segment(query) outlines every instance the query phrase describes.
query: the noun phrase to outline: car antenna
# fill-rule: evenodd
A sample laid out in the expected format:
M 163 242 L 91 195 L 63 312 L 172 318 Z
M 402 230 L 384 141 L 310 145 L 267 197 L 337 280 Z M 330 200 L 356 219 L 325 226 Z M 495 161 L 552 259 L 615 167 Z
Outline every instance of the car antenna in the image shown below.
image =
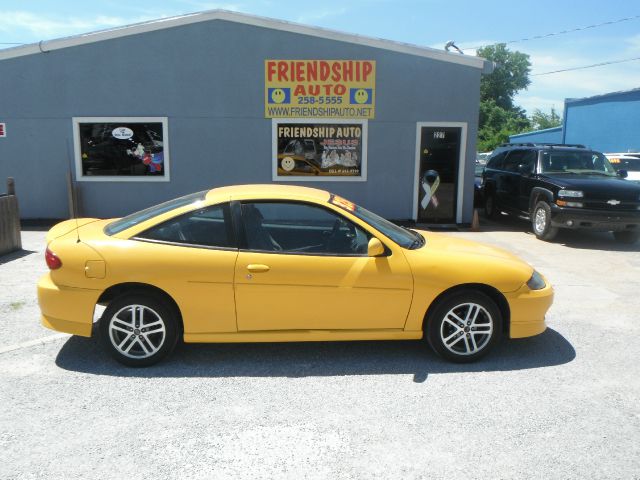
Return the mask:
M 67 184 L 70 212 L 76 224 L 76 243 L 80 243 L 79 229 L 79 225 L 77 215 L 77 193 L 74 184 L 72 173 L 72 166 L 71 153 L 70 140 L 67 140 L 67 154 L 68 166 L 69 166 L 67 174 Z

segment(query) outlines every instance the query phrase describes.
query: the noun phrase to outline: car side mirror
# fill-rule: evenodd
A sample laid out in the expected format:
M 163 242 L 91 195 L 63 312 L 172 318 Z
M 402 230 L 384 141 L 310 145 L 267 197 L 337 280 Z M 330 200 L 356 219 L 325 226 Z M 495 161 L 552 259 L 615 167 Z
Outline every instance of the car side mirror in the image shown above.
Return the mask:
M 368 253 L 367 251 L 369 257 L 376 257 L 384 255 L 385 249 L 382 243 L 376 238 L 372 237 L 368 243 Z
M 617 171 L 617 175 L 622 178 L 627 178 L 628 176 L 628 171 L 624 169 L 621 169 Z
M 532 173 L 532 169 L 530 165 L 526 164 L 522 164 L 518 166 L 518 172 L 524 175 L 529 175 Z

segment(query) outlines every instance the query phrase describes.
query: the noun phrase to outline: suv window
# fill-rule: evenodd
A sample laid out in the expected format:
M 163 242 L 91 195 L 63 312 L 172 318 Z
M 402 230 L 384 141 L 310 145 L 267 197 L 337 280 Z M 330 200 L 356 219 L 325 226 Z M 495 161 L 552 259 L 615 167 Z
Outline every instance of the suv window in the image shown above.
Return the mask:
M 567 173 L 582 174 L 602 174 L 610 176 L 615 176 L 616 172 L 605 156 L 598 152 L 582 151 L 544 151 L 542 155 L 541 167 L 543 172 Z
M 503 165 L 504 158 L 507 152 L 500 152 L 492 157 L 487 163 L 487 168 L 496 169 L 502 169 Z
M 370 235 L 347 219 L 323 208 L 303 203 L 275 202 L 242 203 L 242 218 L 248 249 L 261 251 L 294 253 L 301 254 L 366 255 Z
M 511 172 L 515 172 L 519 173 L 519 169 L 520 165 L 527 165 L 532 173 L 535 162 L 536 158 L 536 151 L 532 150 L 512 150 L 508 155 L 504 163 L 504 169 Z
M 228 203 L 192 211 L 153 227 L 139 234 L 136 238 L 156 241 L 198 246 L 234 248 L 231 231 L 231 224 L 229 220 L 229 212 Z

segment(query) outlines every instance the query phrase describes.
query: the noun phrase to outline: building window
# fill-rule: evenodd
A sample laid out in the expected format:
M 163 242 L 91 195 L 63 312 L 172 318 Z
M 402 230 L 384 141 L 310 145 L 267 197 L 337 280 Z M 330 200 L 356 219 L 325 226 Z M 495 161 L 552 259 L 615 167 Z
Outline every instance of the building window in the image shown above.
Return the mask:
M 75 151 L 76 179 L 80 181 L 169 181 L 169 156 L 167 122 L 167 117 L 75 117 L 73 121 Z
M 366 181 L 367 153 L 367 120 L 317 119 L 273 119 L 272 126 L 272 180 L 277 181 Z

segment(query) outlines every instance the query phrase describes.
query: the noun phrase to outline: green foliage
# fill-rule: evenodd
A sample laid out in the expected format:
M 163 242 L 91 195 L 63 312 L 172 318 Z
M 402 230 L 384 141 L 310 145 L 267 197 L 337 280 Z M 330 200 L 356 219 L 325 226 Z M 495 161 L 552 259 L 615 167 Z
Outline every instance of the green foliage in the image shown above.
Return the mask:
M 480 89 L 481 99 L 477 150 L 482 151 L 492 150 L 502 143 L 508 142 L 510 135 L 523 132 L 531 129 L 531 124 L 524 111 L 513 103 L 513 98 L 518 91 L 525 89 L 530 83 L 529 74 L 531 65 L 528 55 L 516 51 L 512 52 L 503 44 L 495 44 L 478 49 L 477 55 L 497 64 L 492 74 L 482 76 Z
M 514 108 L 513 102 L 513 98 L 517 92 L 528 87 L 530 83 L 529 75 L 531 64 L 529 60 L 529 55 L 520 52 L 508 50 L 505 44 L 488 45 L 477 50 L 478 56 L 494 62 L 497 64 L 492 74 L 482 76 L 481 82 L 481 101 L 490 100 L 494 100 L 498 106 L 508 110 Z
M 487 100 L 480 103 L 480 128 L 478 134 L 477 151 L 489 151 L 494 149 L 499 145 L 503 143 L 508 143 L 510 135 L 527 131 L 531 129 L 531 125 L 522 109 L 515 107 L 509 110 L 498 106 L 494 100 Z
M 535 109 L 533 113 L 530 118 L 531 125 L 533 130 L 539 130 L 557 127 L 562 125 L 562 118 L 556 111 L 552 106 L 550 113 L 544 113 L 539 109 Z

